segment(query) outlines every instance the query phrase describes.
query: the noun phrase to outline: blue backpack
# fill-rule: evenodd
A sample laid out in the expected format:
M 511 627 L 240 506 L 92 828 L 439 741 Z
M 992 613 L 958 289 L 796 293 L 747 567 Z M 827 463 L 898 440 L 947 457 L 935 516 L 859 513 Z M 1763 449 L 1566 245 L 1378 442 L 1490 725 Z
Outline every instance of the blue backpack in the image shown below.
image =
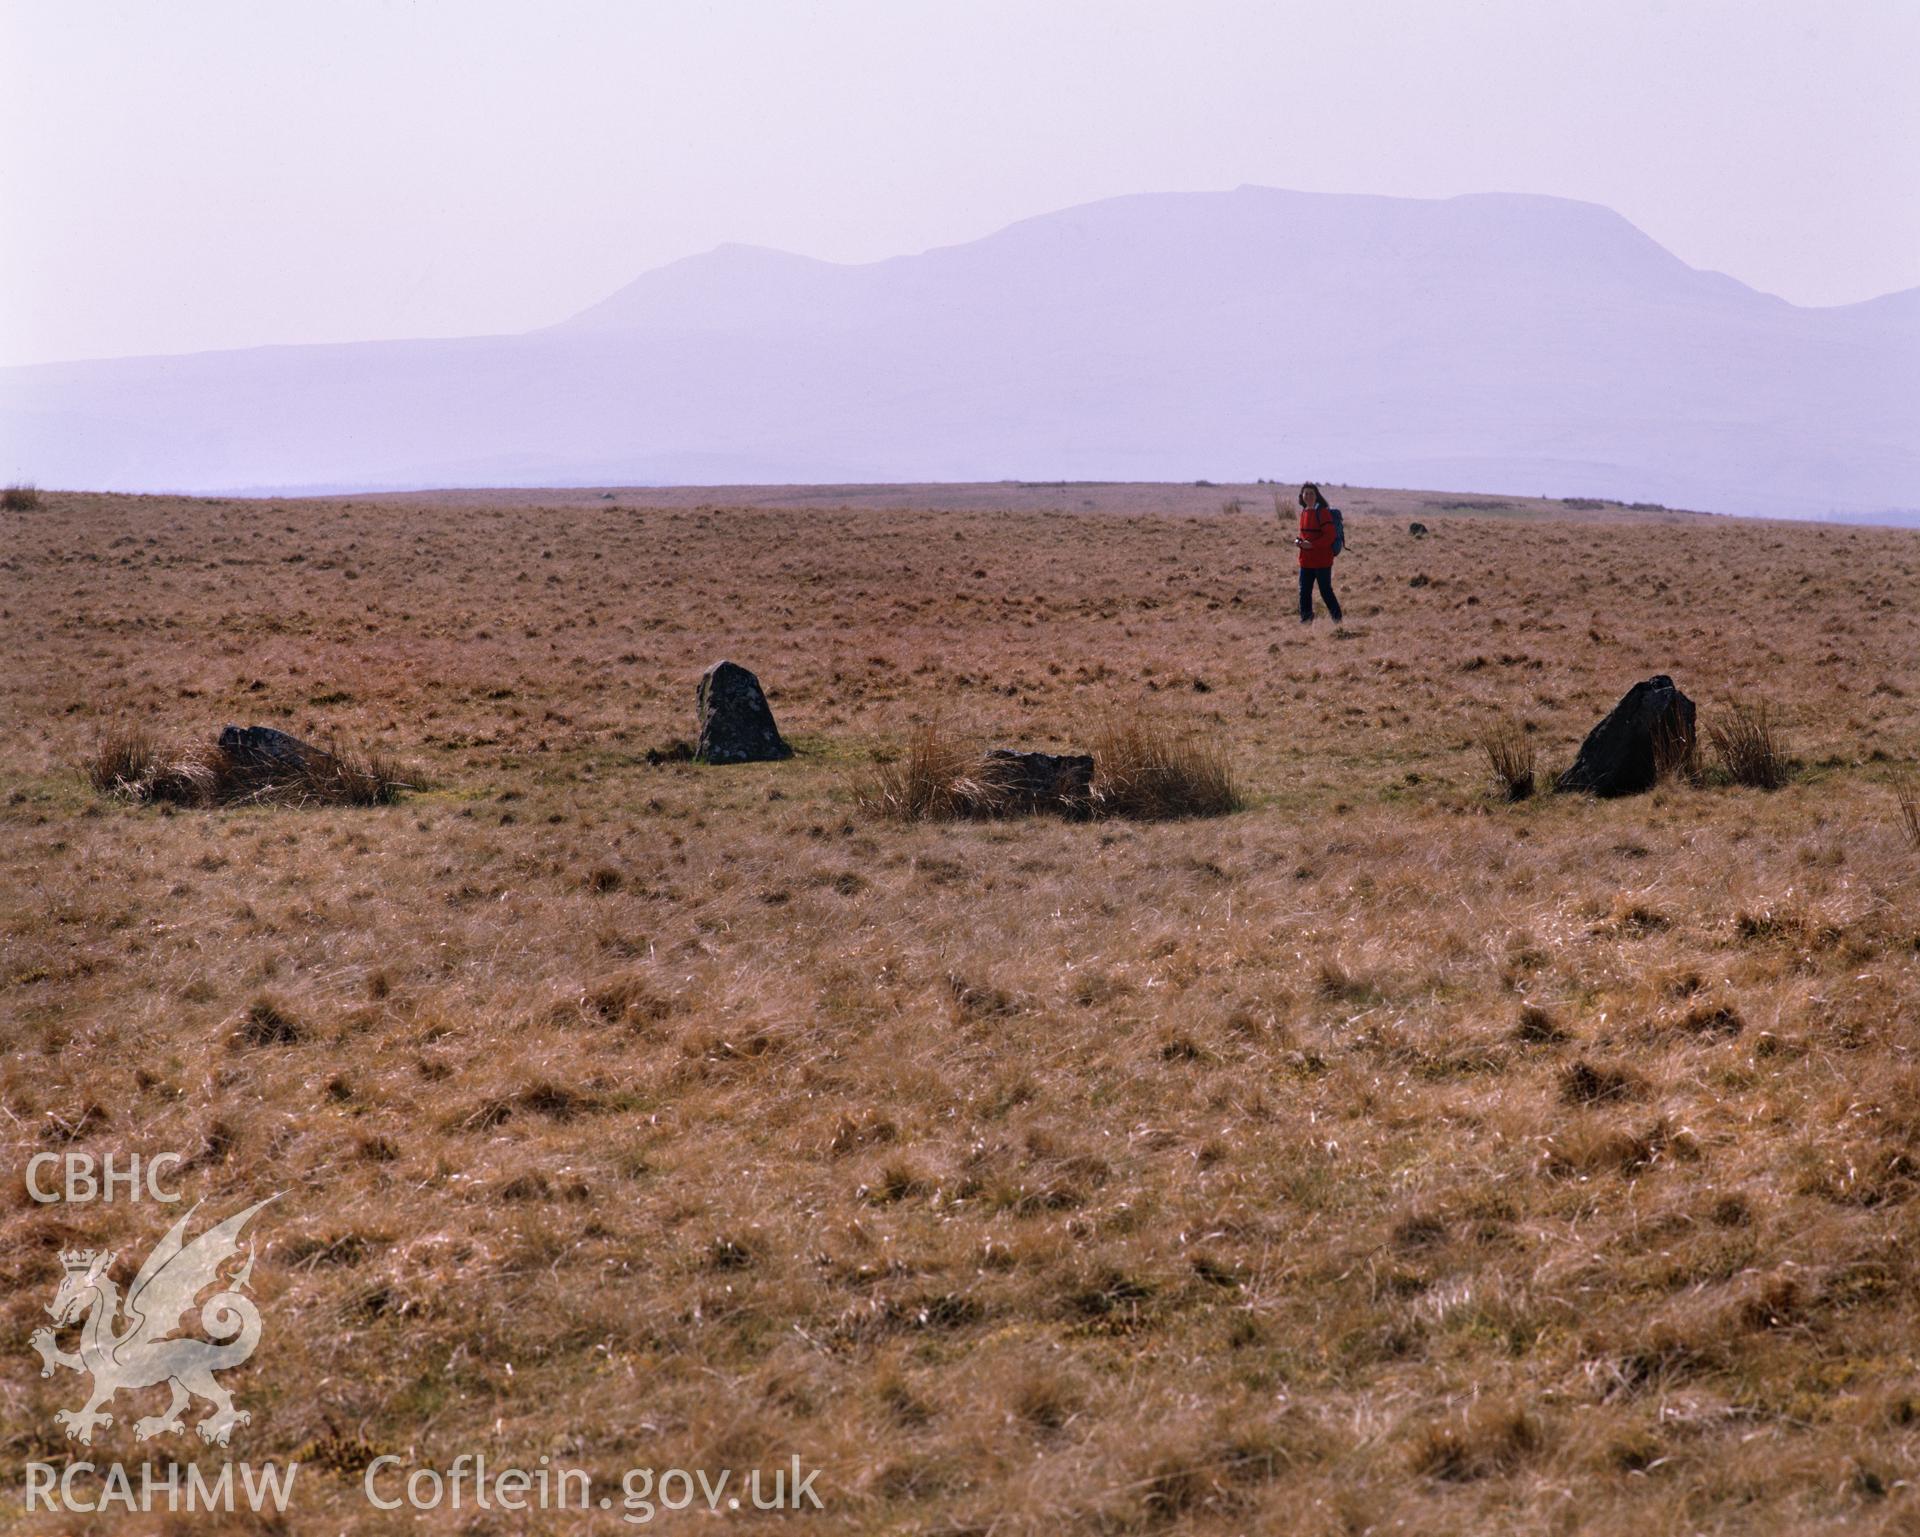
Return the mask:
M 1343 553 L 1345 547 L 1344 524 L 1341 509 L 1331 507 L 1327 509 L 1331 513 L 1335 530 L 1333 546 L 1333 553 L 1336 557 Z

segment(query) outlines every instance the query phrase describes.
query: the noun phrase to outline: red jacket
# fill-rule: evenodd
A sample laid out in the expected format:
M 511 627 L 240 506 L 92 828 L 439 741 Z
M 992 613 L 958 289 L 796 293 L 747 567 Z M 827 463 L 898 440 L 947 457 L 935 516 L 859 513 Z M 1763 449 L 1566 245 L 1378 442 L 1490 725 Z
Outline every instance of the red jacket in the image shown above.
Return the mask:
M 1299 550 L 1299 566 L 1304 569 L 1328 569 L 1334 564 L 1335 525 L 1331 509 L 1323 507 L 1303 508 L 1300 515 L 1299 536 L 1306 542 Z

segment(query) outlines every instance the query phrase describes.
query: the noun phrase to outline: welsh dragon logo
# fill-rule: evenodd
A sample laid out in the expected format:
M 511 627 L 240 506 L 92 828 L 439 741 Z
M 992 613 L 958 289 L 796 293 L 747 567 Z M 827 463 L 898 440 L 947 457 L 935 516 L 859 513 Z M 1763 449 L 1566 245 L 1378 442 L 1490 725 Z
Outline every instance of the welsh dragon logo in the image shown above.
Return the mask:
M 111 1426 L 113 1417 L 102 1409 L 119 1392 L 166 1384 L 173 1395 L 165 1412 L 134 1421 L 135 1440 L 184 1431 L 183 1415 L 197 1396 L 213 1406 L 195 1427 L 202 1440 L 226 1446 L 234 1426 L 248 1424 L 251 1415 L 237 1408 L 214 1374 L 239 1365 L 253 1353 L 261 1337 L 261 1320 L 254 1302 L 243 1294 L 254 1266 L 251 1240 L 244 1265 L 224 1278 L 220 1268 L 240 1253 L 240 1231 L 273 1197 L 268 1197 L 184 1243 L 184 1233 L 198 1203 L 169 1230 L 143 1263 L 123 1302 L 111 1274 L 114 1252 L 85 1250 L 62 1252 L 64 1276 L 48 1311 L 56 1327 L 36 1329 L 29 1342 L 43 1361 L 41 1377 L 51 1376 L 56 1365 L 92 1375 L 93 1389 L 84 1407 L 55 1414 L 68 1437 L 90 1445 L 96 1427 Z M 205 1289 L 219 1287 L 199 1308 L 199 1323 L 212 1341 L 175 1335 Z M 58 1349 L 54 1331 L 79 1322 L 82 1331 L 77 1354 Z

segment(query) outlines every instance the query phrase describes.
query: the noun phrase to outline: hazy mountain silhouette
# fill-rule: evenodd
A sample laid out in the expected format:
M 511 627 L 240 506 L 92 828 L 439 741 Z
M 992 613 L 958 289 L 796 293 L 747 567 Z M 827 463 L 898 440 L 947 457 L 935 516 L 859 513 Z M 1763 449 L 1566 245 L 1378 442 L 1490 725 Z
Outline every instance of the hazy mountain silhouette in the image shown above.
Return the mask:
M 1554 198 L 1488 194 L 1432 201 L 1242 189 L 1232 193 L 1137 195 L 1064 210 L 955 247 L 853 267 L 736 245 L 661 267 L 566 322 L 524 336 L 296 347 L 0 370 L 0 472 L 50 485 L 126 490 L 753 481 L 1321 478 L 1347 482 L 1612 497 L 1735 512 L 1853 514 L 1920 508 L 1920 289 L 1840 308 L 1804 309 L 1683 263 L 1607 209 Z

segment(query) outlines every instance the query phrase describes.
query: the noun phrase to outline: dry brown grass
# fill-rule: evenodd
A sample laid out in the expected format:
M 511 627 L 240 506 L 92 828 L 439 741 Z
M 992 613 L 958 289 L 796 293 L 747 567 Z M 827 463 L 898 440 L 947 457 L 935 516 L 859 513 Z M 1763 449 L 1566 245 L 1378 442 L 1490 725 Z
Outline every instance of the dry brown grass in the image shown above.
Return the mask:
M 1729 704 L 1722 716 L 1709 722 L 1705 731 L 1719 770 L 1732 783 L 1751 788 L 1775 791 L 1787 782 L 1791 767 L 1777 727 L 1766 703 L 1738 700 Z
M 1006 787 L 985 760 L 985 749 L 978 743 L 962 739 L 937 722 L 915 727 L 901 756 L 879 762 L 856 782 L 854 795 L 863 807 L 874 814 L 909 821 L 944 821 L 999 816 L 1013 809 Z
M 1680 724 L 1669 723 L 1654 730 L 1652 745 L 1655 782 L 1661 785 L 1698 785 L 1701 780 L 1697 729 L 1690 731 Z
M 19 1175 L 34 1152 L 184 1152 L 184 1193 L 220 1214 L 274 1192 L 252 1278 L 267 1332 L 229 1384 L 253 1415 L 232 1456 L 304 1459 L 290 1533 L 400 1531 L 360 1499 L 357 1471 L 371 1454 L 582 1464 L 613 1488 L 623 1467 L 821 1467 L 822 1532 L 1066 1534 L 1416 1531 L 1769 1534 L 1910 1529 L 1920 1407 L 1920 866 L 1888 801 L 1888 776 L 1920 759 L 1920 535 L 1338 489 L 1358 536 L 1339 573 L 1348 633 L 1297 626 L 1288 529 L 1265 516 L 1267 488 L 997 487 L 518 493 L 235 502 L 59 495 L 61 517 L 18 520 L 0 570 L 0 1166 L 0 1522 L 22 1526 L 23 1463 L 74 1455 L 51 1417 L 78 1395 L 26 1348 L 72 1246 L 118 1249 L 125 1279 L 179 1208 L 33 1205 Z M 1191 726 L 1230 755 L 1246 808 L 1227 818 L 892 820 L 860 812 L 848 771 L 939 719 L 982 741 L 1073 745 L 1134 712 Z M 1764 697 L 1798 727 L 1803 770 L 1766 797 L 1673 781 L 1641 797 L 1490 802 L 1479 722 L 1525 719 L 1544 759 L 1564 758 L 1632 681 L 1665 670 L 1699 700 Z M 100 796 L 72 770 L 106 730 L 252 720 L 422 763 L 432 786 L 390 807 L 252 805 L 180 815 Z M 646 756 L 691 731 L 695 680 L 722 654 L 757 670 L 797 757 L 728 770 Z M 122 1396 L 91 1460 L 222 1459 L 189 1437 L 132 1442 L 151 1395 Z M 477 1532 L 506 1518 L 468 1508 L 404 1528 Z M 1650 521 L 1669 559 L 1663 591 L 1644 579 Z M 626 1531 L 600 1512 L 531 1530 Z
M 1094 805 L 1101 814 L 1143 820 L 1168 820 L 1226 815 L 1245 804 L 1226 749 L 1217 734 L 1175 725 L 1149 715 L 1135 714 L 1105 720 L 1094 733 L 1092 750 L 1095 761 Z
M 1521 801 L 1531 797 L 1536 787 L 1536 747 L 1521 725 L 1509 719 L 1501 719 L 1484 729 L 1479 740 L 1492 773 L 1495 790 L 1507 801 Z
M 147 790 L 161 773 L 162 751 L 152 735 L 141 727 L 110 729 L 102 733 L 85 759 L 84 770 L 92 787 L 101 793 L 139 800 L 152 798 Z
M 1540 1454 L 1544 1445 L 1543 1431 L 1534 1415 L 1521 1406 L 1477 1404 L 1462 1416 L 1429 1426 L 1416 1440 L 1412 1460 L 1415 1471 L 1442 1480 L 1462 1481 L 1513 1473 Z
M 1894 789 L 1896 800 L 1909 843 L 1916 849 L 1920 849 L 1920 779 L 1910 773 L 1897 778 Z
M 41 496 L 37 487 L 30 483 L 13 483 L 0 490 L 0 510 L 11 511 L 37 511 L 41 505 Z

